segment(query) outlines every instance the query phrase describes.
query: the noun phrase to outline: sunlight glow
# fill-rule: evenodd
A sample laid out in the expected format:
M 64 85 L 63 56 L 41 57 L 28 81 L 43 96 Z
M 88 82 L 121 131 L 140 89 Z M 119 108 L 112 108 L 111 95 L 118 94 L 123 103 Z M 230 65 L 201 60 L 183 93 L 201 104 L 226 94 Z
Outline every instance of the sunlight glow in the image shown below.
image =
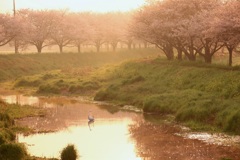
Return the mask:
M 129 11 L 135 9 L 139 7 L 145 3 L 145 0 L 86 0 L 49 0 L 15 0 L 16 5 L 16 9 L 30 8 L 31 9 L 69 9 L 70 11 L 77 12 L 89 11 L 98 12 L 102 12 L 123 11 Z M 2 13 L 6 12 L 11 13 L 13 9 L 13 1 L 11 0 L 1 0 L 0 3 L 0 12 Z
M 73 144 L 79 152 L 78 154 L 81 156 L 80 160 L 95 160 L 99 159 L 108 160 L 140 160 L 141 158 L 136 155 L 134 143 L 129 136 L 128 129 L 128 125 L 133 122 L 128 119 L 114 119 L 114 121 L 110 122 L 106 120 L 101 121 L 96 123 L 94 127 L 93 131 L 89 131 L 88 125 L 76 126 L 71 126 L 64 130 L 58 132 L 45 134 L 37 134 L 24 137 L 21 133 L 18 137 L 19 142 L 27 144 L 28 149 L 31 154 L 35 156 L 53 158 L 51 157 L 59 158 L 61 150 L 69 144 Z

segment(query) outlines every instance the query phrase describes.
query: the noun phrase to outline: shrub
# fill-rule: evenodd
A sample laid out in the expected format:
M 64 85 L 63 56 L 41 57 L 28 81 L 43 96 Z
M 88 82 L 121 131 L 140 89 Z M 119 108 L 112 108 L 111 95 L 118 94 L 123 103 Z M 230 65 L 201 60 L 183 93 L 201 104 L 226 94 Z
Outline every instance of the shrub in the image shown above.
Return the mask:
M 72 93 L 81 93 L 82 87 L 81 85 L 71 85 L 69 88 L 69 92 Z
M 94 100 L 100 101 L 109 100 L 113 100 L 117 99 L 116 96 L 117 98 L 119 93 L 118 90 L 119 92 L 119 87 L 116 85 L 110 85 L 107 89 L 101 90 L 97 92 L 94 98 Z
M 145 112 L 152 112 L 166 114 L 173 113 L 173 108 L 171 107 L 173 102 L 168 98 L 170 97 L 166 97 L 164 96 L 161 95 L 157 96 L 153 96 L 148 98 L 144 101 L 143 110 Z
M 4 125 L 4 127 L 8 128 L 9 127 L 13 125 L 14 125 L 14 121 L 9 115 L 4 113 L 0 113 L 0 123 L 2 121 Z
M 2 144 L 0 147 L 0 159 L 3 160 L 24 160 L 27 155 L 27 154 L 26 150 L 24 146 L 19 144 L 13 144 L 9 143 L 11 144 Z
M 0 136 L 2 136 L 2 139 L 3 137 L 6 142 L 8 142 L 6 141 L 10 142 L 15 140 L 16 139 L 16 135 L 15 134 L 12 130 L 8 129 L 1 129 Z
M 6 144 L 6 140 L 2 133 L 0 131 L 0 145 L 4 144 L 5 142 Z
M 109 97 L 107 92 L 105 91 L 107 90 L 101 90 L 97 92 L 94 98 L 94 100 L 99 101 L 103 101 L 108 99 L 108 97 Z
M 44 75 L 41 77 L 44 81 L 45 80 L 51 79 L 55 77 L 56 77 L 56 75 L 48 73 Z
M 234 132 L 235 133 L 240 134 L 240 124 L 239 126 L 240 122 L 240 109 L 238 110 L 236 110 L 235 113 L 234 113 L 228 117 L 228 123 L 227 123 L 228 125 L 226 127 L 226 131 Z
M 95 90 L 100 88 L 100 84 L 99 86 L 98 82 L 84 82 L 83 84 L 73 85 L 72 84 L 69 88 L 69 92 L 72 93 L 83 93 L 89 91 Z
M 1 129 L 0 132 L 0 145 L 8 142 L 12 142 L 16 139 L 16 135 L 15 134 L 12 130 L 8 129 Z
M 46 93 L 59 94 L 61 90 L 58 86 L 52 86 L 48 84 L 46 85 L 41 85 L 38 90 L 37 93 Z
M 127 85 L 135 83 L 140 82 L 145 80 L 145 78 L 140 75 L 136 75 L 138 76 L 134 76 L 124 80 L 122 82 L 123 85 Z
M 187 121 L 194 120 L 192 121 L 202 122 L 207 124 L 211 123 L 210 124 L 214 123 L 216 115 L 218 111 L 221 107 L 218 106 L 218 102 L 213 102 L 213 100 L 209 99 L 204 99 L 206 100 L 201 99 L 203 100 L 198 100 L 192 101 L 192 104 L 189 104 L 182 106 L 182 108 L 178 110 L 178 111 L 176 114 L 176 119 L 180 121 Z
M 99 89 L 100 87 L 99 83 L 98 82 L 94 82 L 93 80 L 93 82 L 89 81 L 88 82 L 84 82 L 83 84 L 83 88 L 86 90 Z
M 77 150 L 76 150 L 74 145 L 69 145 L 63 149 L 61 153 L 61 160 L 76 160 L 77 158 Z
M 36 87 L 40 85 L 42 83 L 41 80 L 27 80 L 23 78 L 23 79 L 18 80 L 15 84 L 14 87 Z

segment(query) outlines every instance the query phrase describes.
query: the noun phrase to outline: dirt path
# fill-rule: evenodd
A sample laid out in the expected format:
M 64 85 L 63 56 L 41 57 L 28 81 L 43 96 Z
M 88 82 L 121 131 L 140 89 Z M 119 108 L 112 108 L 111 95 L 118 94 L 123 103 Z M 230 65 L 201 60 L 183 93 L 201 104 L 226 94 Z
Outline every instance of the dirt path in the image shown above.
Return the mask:
M 140 157 L 144 157 L 143 160 L 240 160 L 240 148 L 232 146 L 231 147 L 211 144 L 208 144 L 202 141 L 198 140 L 184 138 L 175 134 L 181 132 L 180 130 L 175 127 L 173 127 L 166 125 L 154 125 L 147 123 L 141 123 L 137 126 L 131 127 L 131 132 L 133 137 L 136 141 L 137 147 L 137 151 Z

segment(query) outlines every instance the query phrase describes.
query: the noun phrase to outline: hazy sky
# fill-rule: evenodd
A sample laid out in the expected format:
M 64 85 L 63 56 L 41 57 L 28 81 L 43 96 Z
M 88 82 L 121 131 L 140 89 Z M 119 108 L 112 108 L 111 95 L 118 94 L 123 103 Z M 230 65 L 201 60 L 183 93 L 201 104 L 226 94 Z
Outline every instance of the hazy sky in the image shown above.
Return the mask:
M 144 4 L 145 0 L 15 0 L 16 5 L 16 9 L 28 8 L 35 9 L 68 9 L 71 11 L 89 11 L 99 12 L 120 11 L 128 11 L 137 8 L 142 5 Z M 0 12 L 3 13 L 7 12 L 11 13 L 12 12 L 13 4 L 13 0 L 0 0 Z

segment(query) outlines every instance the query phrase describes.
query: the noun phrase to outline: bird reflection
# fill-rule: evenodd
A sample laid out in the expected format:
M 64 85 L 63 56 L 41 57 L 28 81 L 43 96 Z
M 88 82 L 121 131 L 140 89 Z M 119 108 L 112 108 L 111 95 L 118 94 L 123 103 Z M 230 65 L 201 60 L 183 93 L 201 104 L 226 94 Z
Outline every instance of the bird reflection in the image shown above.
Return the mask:
M 91 127 L 92 125 L 94 128 L 94 117 L 91 111 L 90 110 L 88 117 L 88 124 L 90 131 L 92 130 Z

